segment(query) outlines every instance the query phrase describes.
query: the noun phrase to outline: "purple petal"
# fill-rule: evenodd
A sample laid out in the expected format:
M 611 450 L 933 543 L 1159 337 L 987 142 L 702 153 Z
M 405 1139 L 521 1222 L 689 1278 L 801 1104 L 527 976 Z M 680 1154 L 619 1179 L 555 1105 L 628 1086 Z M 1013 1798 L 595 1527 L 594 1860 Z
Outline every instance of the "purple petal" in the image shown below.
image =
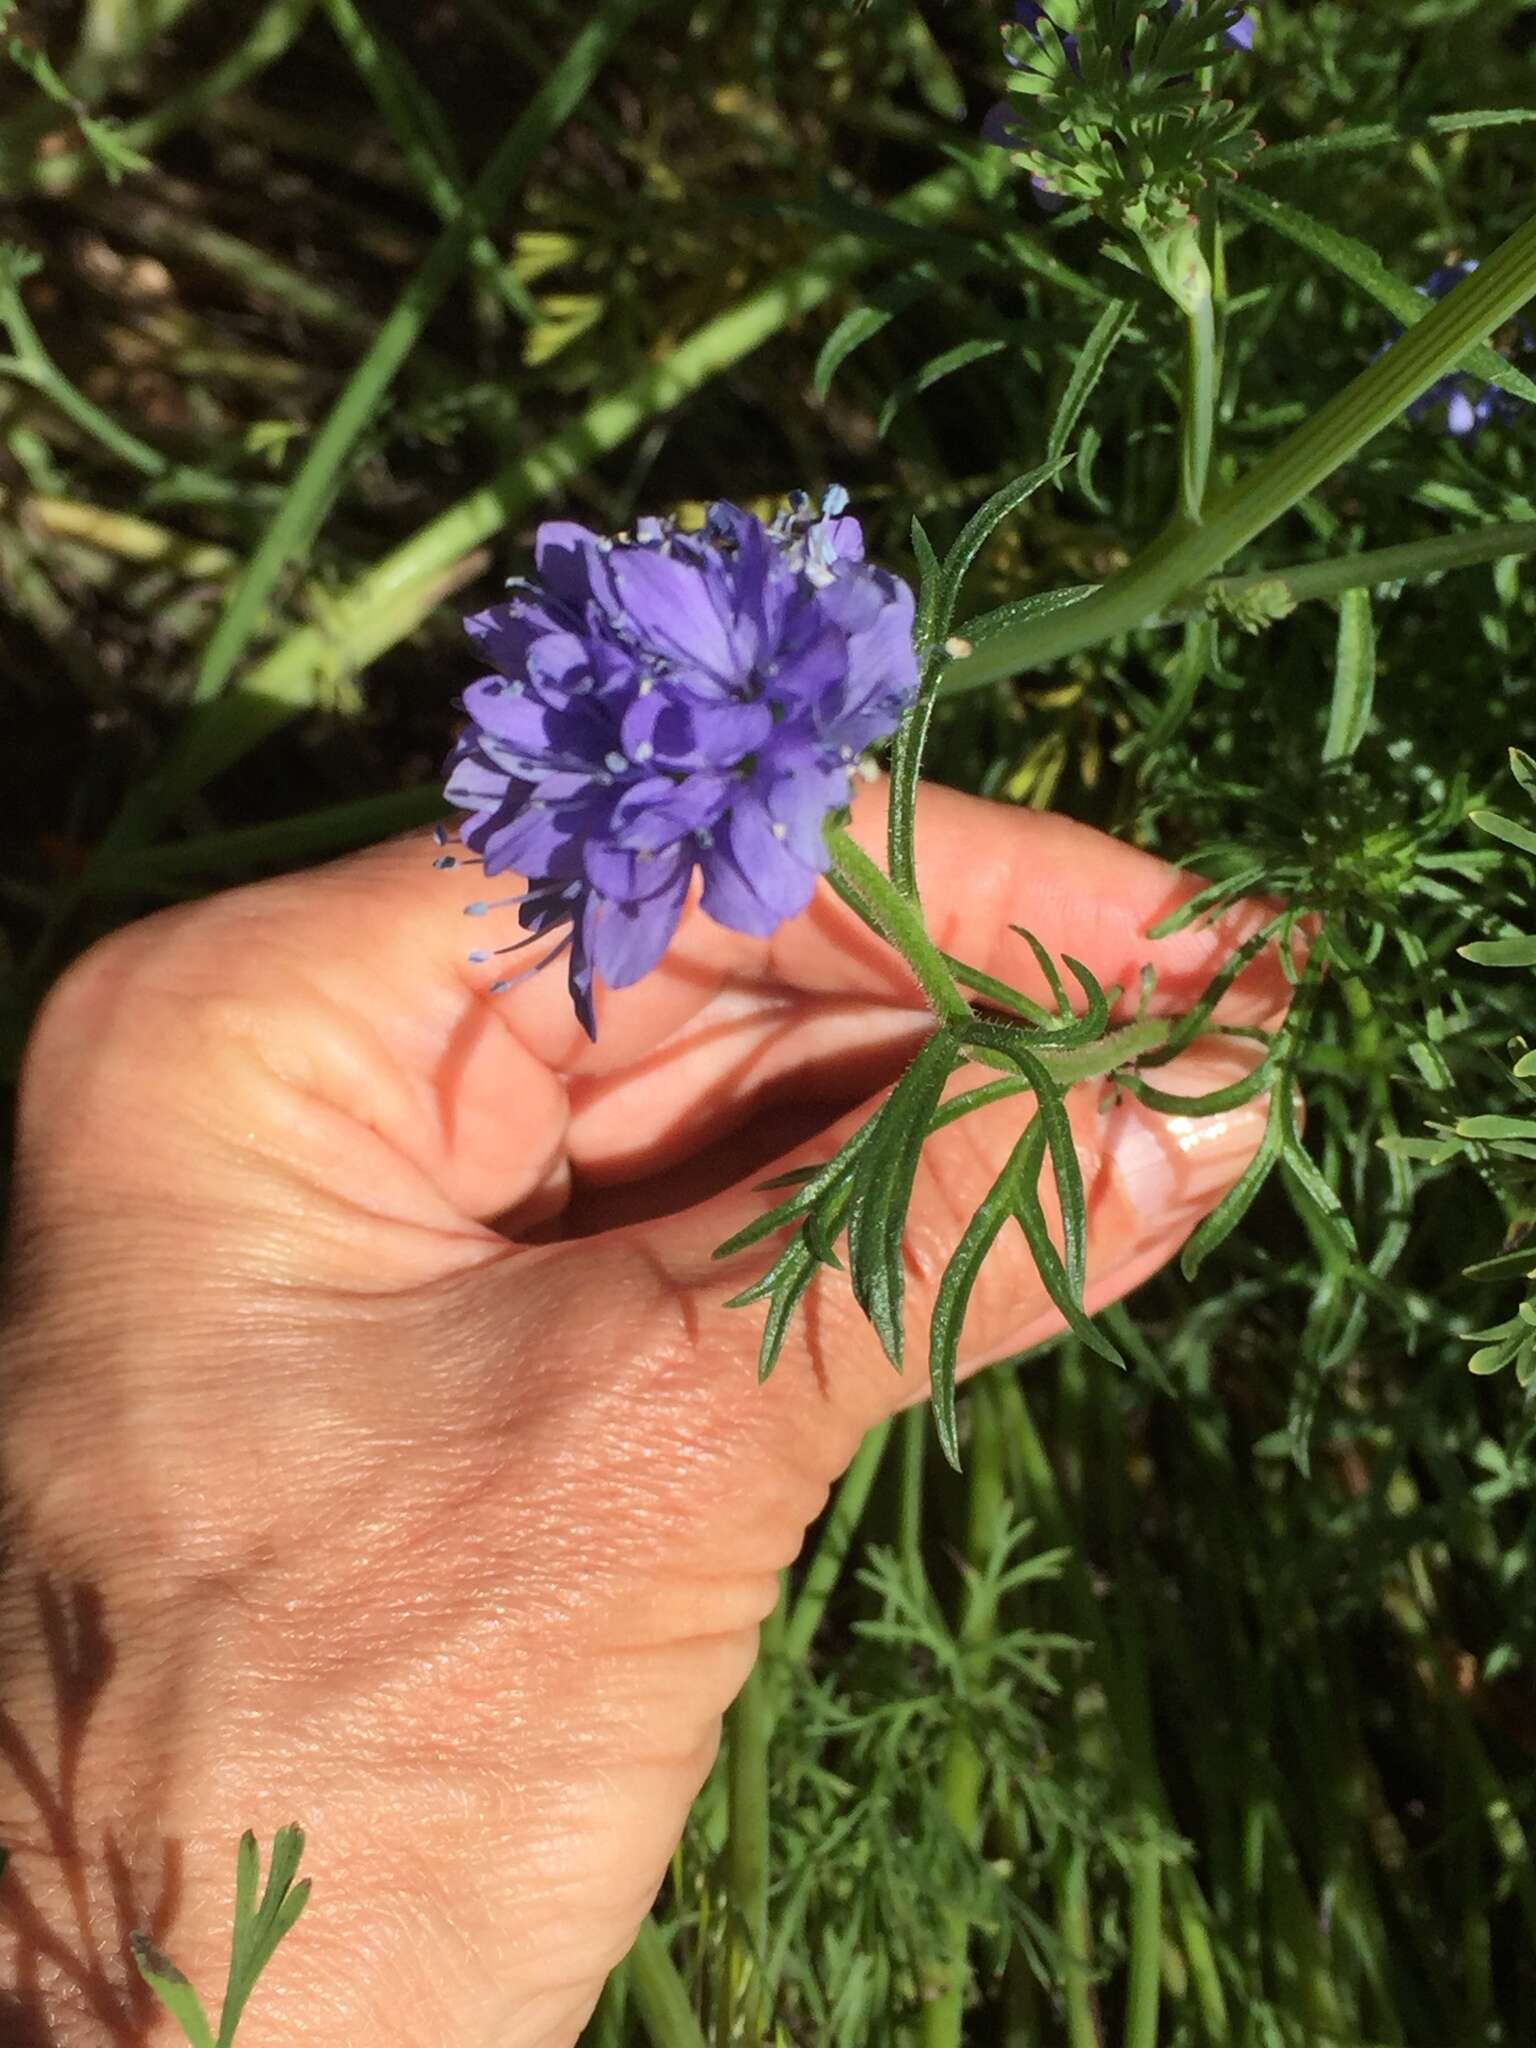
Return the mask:
M 593 964 L 605 983 L 618 989 L 638 982 L 658 964 L 677 929 L 687 896 L 692 866 L 684 864 L 664 891 L 635 904 L 605 901 L 595 916 L 593 936 Z
M 759 802 L 747 798 L 723 820 L 712 847 L 699 856 L 704 878 L 702 908 L 717 922 L 753 936 L 767 936 L 807 906 L 814 893 L 817 873 L 793 855 Z
M 540 524 L 535 541 L 535 557 L 540 581 L 547 590 L 570 606 L 582 609 L 604 589 L 604 546 L 599 537 L 577 523 L 552 521 Z
M 641 548 L 615 549 L 609 564 L 618 599 L 636 638 L 700 669 L 723 683 L 739 679 L 743 671 L 734 640 L 708 577 L 694 566 L 664 554 Z
M 692 847 L 672 846 L 655 855 L 627 851 L 602 838 L 592 838 L 583 847 L 585 876 L 600 895 L 617 902 L 642 903 L 672 890 L 680 872 L 685 880 L 693 865 Z
M 697 773 L 679 782 L 666 777 L 649 778 L 626 787 L 615 805 L 610 829 L 615 843 L 630 852 L 652 852 L 713 827 L 738 786 L 734 778 Z

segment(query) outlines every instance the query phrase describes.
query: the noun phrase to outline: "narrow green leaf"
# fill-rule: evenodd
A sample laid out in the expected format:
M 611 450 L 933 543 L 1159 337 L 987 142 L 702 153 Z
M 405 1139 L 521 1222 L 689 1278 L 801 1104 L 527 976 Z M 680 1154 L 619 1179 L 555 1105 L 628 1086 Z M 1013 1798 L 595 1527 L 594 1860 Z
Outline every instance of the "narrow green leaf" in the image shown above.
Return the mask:
M 1054 959 L 1036 935 L 1021 925 L 1011 923 L 1009 929 L 1024 939 L 1030 949 L 1051 992 L 1060 1019 L 1071 1020 L 1074 1016 L 1072 1006 Z
M 813 387 L 818 397 L 825 400 L 836 373 L 854 353 L 879 333 L 930 288 L 931 278 L 925 275 L 904 285 L 894 286 L 882 293 L 878 301 L 854 308 L 837 323 L 820 350 L 813 370 Z
M 946 378 L 971 365 L 1001 352 L 1013 344 L 997 337 L 969 339 L 943 352 L 898 382 L 892 389 L 877 418 L 877 433 L 882 440 L 904 405 Z
M 1474 110 L 1394 123 L 1379 123 L 1306 136 L 1268 147 L 1252 164 L 1249 175 L 1260 174 L 1288 164 L 1341 153 L 1373 152 L 1398 147 L 1406 148 L 1432 137 L 1536 122 L 1536 109 L 1514 109 Z
M 138 1971 L 165 2009 L 176 2022 L 192 2048 L 215 2048 L 215 2037 L 195 1990 L 183 1973 L 158 1950 L 146 1934 L 134 1931 L 129 1938 L 129 1945 Z
M 1131 324 L 1136 310 L 1134 300 L 1112 299 L 1106 304 L 1077 358 L 1051 426 L 1048 442 L 1048 455 L 1053 459 L 1063 456 L 1084 409 L 1120 341 Z
M 1090 1349 L 1113 1365 L 1124 1368 L 1124 1360 L 1112 1341 L 1089 1320 L 1048 1231 L 1036 1184 L 1046 1148 L 1045 1128 L 1037 1117 L 1025 1135 L 1029 1142 L 1020 1150 L 1014 1214 L 1028 1242 L 1042 1285 L 1067 1327 Z
M 971 1295 L 985 1258 L 1012 1212 L 1019 1151 L 1017 1147 L 963 1233 L 941 1279 L 935 1298 L 930 1335 L 931 1396 L 938 1437 L 946 1459 L 956 1471 L 961 1470 L 956 1419 L 956 1364 L 960 1338 Z
M 862 1162 L 858 1200 L 850 1215 L 848 1230 L 849 1271 L 855 1297 L 874 1327 L 892 1364 L 901 1369 L 904 1345 L 903 1311 L 905 1284 L 902 1242 L 919 1160 L 944 1083 L 962 1051 L 955 1037 L 940 1030 L 924 1045 L 891 1094 L 879 1118 L 881 1133 Z
M 1520 786 L 1528 796 L 1536 800 L 1536 759 L 1522 749 L 1511 747 L 1509 755 L 1511 770 Z
M 1458 1136 L 1471 1140 L 1536 1139 L 1536 1120 L 1516 1118 L 1493 1114 L 1468 1116 L 1459 1120 L 1455 1127 Z
M 1468 1361 L 1468 1370 L 1476 1376 L 1491 1376 L 1502 1371 L 1511 1363 L 1522 1346 L 1524 1340 L 1517 1337 L 1484 1347 L 1473 1354 Z
M 796 1311 L 817 1271 L 817 1259 L 802 1239 L 796 1239 L 793 1257 L 772 1296 L 761 1336 L 757 1371 L 759 1384 L 766 1382 L 778 1363 Z
M 1459 955 L 1473 964 L 1497 967 L 1520 967 L 1536 965 L 1536 936 L 1521 935 L 1497 940 L 1473 942 L 1458 949 Z
M 1166 1092 L 1145 1081 L 1139 1074 L 1126 1073 L 1119 1076 L 1119 1085 L 1145 1105 L 1162 1114 L 1200 1116 L 1226 1113 L 1250 1102 L 1266 1090 L 1279 1063 L 1278 1049 L 1273 1049 L 1246 1077 L 1225 1087 L 1191 1097 Z
M 731 1257 L 792 1223 L 819 1197 L 852 1172 L 856 1158 L 873 1137 L 878 1119 L 872 1118 L 856 1129 L 831 1160 L 801 1175 L 801 1169 L 794 1170 L 799 1183 L 796 1193 L 784 1202 L 774 1206 L 714 1250 L 713 1257 L 719 1259 Z M 776 1183 L 768 1181 L 763 1187 L 771 1189 Z M 788 1175 L 779 1177 L 787 1185 Z
M 936 552 L 919 517 L 914 513 L 910 527 L 911 544 L 919 572 L 919 586 L 914 627 L 914 638 L 920 654 L 925 653 L 935 642 L 934 624 L 941 600 L 942 584 L 942 571 Z
M 1086 1196 L 1081 1167 L 1063 1095 L 1042 1063 L 1020 1048 L 1014 1055 L 1027 1078 L 1032 1082 L 1038 1107 L 1037 1121 L 1045 1131 L 1061 1217 L 1065 1275 L 1074 1299 L 1080 1306 L 1086 1278 L 1087 1242 Z
M 1362 588 L 1345 592 L 1340 601 L 1339 629 L 1331 710 L 1323 751 L 1324 764 L 1350 759 L 1356 751 L 1367 730 L 1372 711 L 1377 667 L 1375 627 L 1370 593 Z
M 1065 587 L 1009 602 L 962 624 L 959 630 L 963 637 L 979 648 L 996 635 L 1028 622 L 1075 606 L 1094 594 L 1100 586 L 1086 584 Z M 946 694 L 951 694 L 953 686 L 945 684 Z
M 1181 1269 L 1187 1279 L 1194 1279 L 1205 1259 L 1235 1231 L 1263 1188 L 1281 1155 L 1284 1126 L 1280 1104 L 1284 1089 L 1279 1089 L 1272 1095 L 1270 1112 L 1261 1144 L 1250 1163 L 1216 1208 L 1204 1219 L 1186 1243 L 1181 1259 Z
M 946 953 L 940 954 L 954 978 L 961 986 L 1038 1025 L 1049 1026 L 1053 1021 L 1052 1013 L 1007 983 L 974 968 Z
M 1432 311 L 1434 301 L 1390 271 L 1373 248 L 1292 206 L 1250 186 L 1235 184 L 1227 189 L 1226 197 L 1239 212 L 1277 231 L 1338 272 L 1389 311 L 1404 328 L 1412 328 Z M 1536 384 L 1485 342 L 1472 347 L 1457 367 L 1531 403 L 1536 403 Z
M 948 638 L 963 582 L 980 551 L 1001 522 L 1059 474 L 1066 465 L 1066 458 L 1055 459 L 1009 482 L 985 501 L 966 523 L 945 558 L 942 569 L 939 600 L 931 637 L 938 642 Z
M 1278 917 L 1267 922 L 1233 953 L 1207 986 L 1197 1003 L 1179 1021 L 1165 1044 L 1139 1063 L 1142 1069 L 1156 1068 L 1168 1063 L 1204 1032 L 1218 1003 L 1254 959 L 1273 941 L 1282 919 Z
M 1536 855 L 1536 832 L 1496 812 L 1484 809 L 1470 813 L 1470 822 L 1486 833 L 1526 854 Z

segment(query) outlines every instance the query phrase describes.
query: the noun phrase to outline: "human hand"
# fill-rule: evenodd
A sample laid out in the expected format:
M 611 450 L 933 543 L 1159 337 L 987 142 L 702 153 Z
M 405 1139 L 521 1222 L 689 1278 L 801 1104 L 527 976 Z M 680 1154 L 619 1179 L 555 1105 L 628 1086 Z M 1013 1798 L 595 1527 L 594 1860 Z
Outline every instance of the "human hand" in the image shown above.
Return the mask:
M 9 1558 L 0 1600 L 0 1838 L 14 1853 L 0 1893 L 13 2040 L 66 2048 L 175 2039 L 136 1980 L 124 1936 L 146 1925 L 196 1982 L 215 1983 L 225 1954 L 229 1862 L 237 1833 L 303 1819 L 317 1899 L 262 1981 L 240 2043 L 549 2048 L 572 2041 L 649 1906 L 787 1565 L 866 1429 L 927 1387 L 894 1375 L 837 1274 L 816 1285 L 769 1384 L 754 1384 L 759 1315 L 722 1306 L 767 1260 L 710 1255 L 770 1200 L 753 1189 L 769 1170 L 828 1153 L 815 1127 L 893 1079 L 931 1024 L 903 965 L 828 893 L 768 942 L 690 916 L 660 969 L 606 1005 L 592 1046 L 553 976 L 487 1000 L 456 912 L 475 889 L 412 840 L 147 920 L 98 947 L 59 987 L 34 1038 L 23 1093 L 0 1419 Z M 1127 988 L 1152 961 L 1160 1009 L 1187 1008 L 1254 915 L 1150 943 L 1144 932 L 1199 884 L 1084 827 L 926 790 L 917 837 L 929 923 L 945 949 L 1042 994 L 1012 921 Z M 1089 1196 L 1089 1307 L 1117 1298 L 1165 1261 L 1246 1164 L 1263 1129 L 1262 1103 L 1218 1119 L 1167 1119 L 1089 1084 L 1070 1103 Z M 951 1245 L 1019 1134 L 1020 1108 L 1007 1101 L 944 1130 L 927 1144 L 905 1239 L 915 1335 Z M 1001 1239 L 975 1291 L 960 1363 L 966 1371 L 1040 1341 L 1058 1327 L 1020 1239 Z M 1274 1022 L 1286 999 L 1278 961 L 1261 956 L 1223 1005 L 1228 1021 Z M 1157 1078 L 1192 1095 L 1234 1079 L 1246 1055 L 1208 1040 Z M 882 799 L 862 794 L 854 827 L 877 845 Z

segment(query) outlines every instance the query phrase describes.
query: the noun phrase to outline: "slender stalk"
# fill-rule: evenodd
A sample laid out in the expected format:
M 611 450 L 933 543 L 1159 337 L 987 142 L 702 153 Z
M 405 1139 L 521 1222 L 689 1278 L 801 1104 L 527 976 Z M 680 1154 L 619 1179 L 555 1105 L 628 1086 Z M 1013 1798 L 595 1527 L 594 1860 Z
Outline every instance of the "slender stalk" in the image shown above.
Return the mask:
M 1092 1918 L 1088 1888 L 1086 1848 L 1080 1841 L 1073 1842 L 1066 1855 L 1058 1882 L 1057 1926 L 1065 1953 L 1064 1981 L 1062 1985 L 1069 2048 L 1102 2048 L 1094 2012 L 1092 1962 Z
M 728 1736 L 729 1824 L 727 1866 L 731 1919 L 728 1966 L 729 2005 L 751 2041 L 762 2039 L 767 2012 L 763 1973 L 768 1951 L 768 1906 L 770 1862 L 768 1759 L 773 1717 L 769 1678 L 761 1651 L 749 1679 L 730 1710 Z
M 800 1664 L 808 1655 L 830 1597 L 839 1580 L 851 1544 L 868 1503 L 888 1443 L 892 1425 L 887 1419 L 868 1433 L 838 1487 L 800 1591 L 789 1610 L 782 1645 L 786 1662 Z
M 1140 1843 L 1133 1853 L 1131 1867 L 1130 1959 L 1124 2030 L 1124 2048 L 1157 2048 L 1159 2018 L 1163 1879 L 1162 1859 L 1155 1839 Z
M 1191 531 L 1171 526 L 1122 573 L 1078 605 L 1001 630 L 970 655 L 952 662 L 943 673 L 946 687 L 965 687 L 1056 662 L 1072 653 L 1117 637 L 1152 617 L 1213 571 L 1347 462 L 1473 347 L 1483 341 L 1536 294 L 1536 221 L 1533 216 L 1480 268 L 1210 509 L 1203 525 Z
M 835 869 L 846 878 L 883 934 L 908 963 L 940 1021 L 963 1027 L 973 1021 L 970 1006 L 958 990 L 941 953 L 929 936 L 919 907 L 902 893 L 843 827 L 828 834 Z
M 1207 594 L 1223 598 L 1238 596 L 1260 585 L 1279 582 L 1297 603 L 1335 598 L 1347 590 L 1412 580 L 1536 552 L 1536 520 L 1479 527 L 1469 531 L 1318 562 L 1255 572 L 1239 577 L 1219 579 L 1206 586 Z
M 1536 553 L 1536 521 L 1497 523 L 1469 531 L 1315 562 L 1281 566 L 1208 580 L 1142 623 L 1149 626 L 1177 626 L 1208 611 L 1213 602 L 1224 604 L 1262 587 L 1274 587 L 1296 604 L 1334 599 L 1346 591 L 1414 580 Z M 945 697 L 974 688 L 991 687 L 996 678 L 953 663 L 941 678 Z M 1084 586 L 1068 610 L 1075 611 L 1108 586 Z
M 914 1407 L 900 1417 L 901 1455 L 900 1483 L 898 1501 L 898 1549 L 905 1575 L 915 1589 L 927 1586 L 927 1576 L 923 1548 L 925 1479 L 930 1435 L 928 1417 L 922 1409 Z
M 993 1387 L 983 1380 L 971 1392 L 970 1490 L 966 1546 L 967 1574 L 955 1639 L 962 1658 L 980 1672 L 997 1618 L 996 1584 L 989 1570 L 1007 1508 L 1001 1421 Z M 970 1926 L 965 1914 L 950 1908 L 942 1917 L 947 1955 L 946 1978 L 924 2010 L 921 2032 L 922 2048 L 960 2048 L 969 1975 Z M 943 1771 L 943 1802 L 950 1822 L 961 1837 L 973 1843 L 978 1830 L 985 1763 L 962 1720 L 951 1737 Z
M 356 66 L 429 204 L 448 227 L 475 213 L 474 194 L 465 195 L 441 148 L 448 128 L 442 112 L 401 56 L 352 0 L 320 0 L 334 31 Z M 537 311 L 526 289 L 513 277 L 485 227 L 477 224 L 465 252 L 492 293 L 520 320 L 528 321 Z
M 675 1965 L 665 1939 L 653 1918 L 643 1920 L 626 1962 L 630 1999 L 654 2048 L 706 2048 L 705 2039 L 687 1991 Z
M 1186 315 L 1186 364 L 1180 447 L 1180 519 L 1191 528 L 1202 524 L 1212 455 L 1217 382 L 1217 355 L 1214 305 L 1210 296 L 1205 296 Z

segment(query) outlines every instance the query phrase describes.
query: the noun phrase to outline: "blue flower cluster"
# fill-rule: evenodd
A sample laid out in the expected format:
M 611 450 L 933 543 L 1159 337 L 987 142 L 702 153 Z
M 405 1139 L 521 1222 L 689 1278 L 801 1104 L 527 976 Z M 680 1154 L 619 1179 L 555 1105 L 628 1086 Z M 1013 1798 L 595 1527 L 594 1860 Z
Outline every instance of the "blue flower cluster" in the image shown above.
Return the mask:
M 511 869 L 528 884 L 517 896 L 469 906 L 473 916 L 516 903 L 527 940 L 557 940 L 530 972 L 568 954 L 570 992 L 584 1028 L 595 1038 L 594 976 L 612 988 L 634 984 L 657 964 L 675 932 L 696 870 L 702 877 L 701 908 L 723 926 L 762 936 L 805 908 L 828 861 L 824 821 L 850 801 L 850 776 L 862 752 L 893 731 L 918 690 L 912 591 L 897 577 L 865 561 L 862 531 L 838 488 L 815 511 L 802 495 L 769 524 L 725 502 L 711 506 L 702 532 L 648 519 L 633 536 L 608 541 L 575 524 L 545 523 L 536 539 L 537 579 L 465 623 L 494 670 L 464 692 L 469 723 L 448 764 L 447 798 L 468 812 L 459 835 L 492 876 Z

